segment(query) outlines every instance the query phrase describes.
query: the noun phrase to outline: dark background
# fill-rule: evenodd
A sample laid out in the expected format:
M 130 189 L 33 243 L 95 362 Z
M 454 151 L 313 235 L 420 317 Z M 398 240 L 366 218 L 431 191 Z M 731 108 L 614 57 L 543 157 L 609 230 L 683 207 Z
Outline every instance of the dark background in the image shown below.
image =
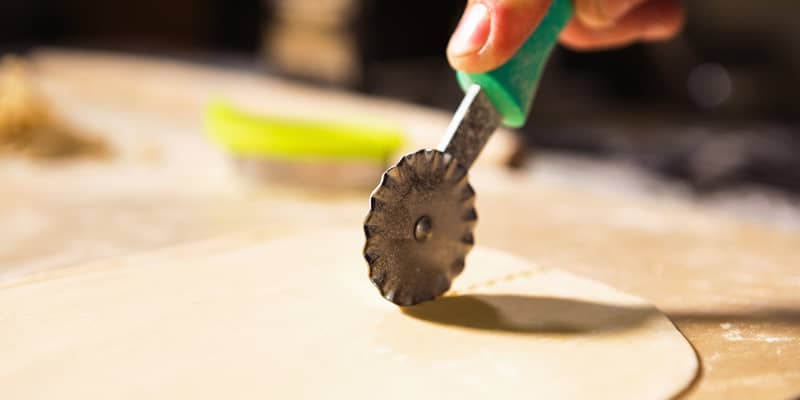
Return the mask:
M 800 191 L 800 30 L 795 19 L 800 13 L 800 2 L 789 0 L 754 2 L 750 0 L 687 0 L 688 18 L 684 34 L 668 43 L 631 46 L 621 50 L 580 54 L 559 48 L 546 73 L 530 122 L 522 131 L 532 148 L 577 152 L 588 156 L 627 160 L 659 174 L 688 182 L 699 194 L 743 186 L 764 186 L 795 194 Z M 40 46 L 62 46 L 153 54 L 252 69 L 297 79 L 449 109 L 456 107 L 461 95 L 443 53 L 463 6 L 463 1 L 318 0 L 191 0 L 116 2 L 97 0 L 3 0 L 0 4 L 0 53 L 23 53 Z

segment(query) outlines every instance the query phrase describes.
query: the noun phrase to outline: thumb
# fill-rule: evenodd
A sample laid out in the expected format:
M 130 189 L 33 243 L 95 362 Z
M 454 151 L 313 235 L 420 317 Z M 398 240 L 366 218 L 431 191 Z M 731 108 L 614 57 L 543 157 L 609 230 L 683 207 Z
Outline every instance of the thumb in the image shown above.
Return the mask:
M 448 45 L 447 53 L 450 63 L 454 69 L 470 73 L 479 73 L 495 69 L 509 60 L 533 32 L 545 15 L 552 0 L 469 0 L 461 20 Z

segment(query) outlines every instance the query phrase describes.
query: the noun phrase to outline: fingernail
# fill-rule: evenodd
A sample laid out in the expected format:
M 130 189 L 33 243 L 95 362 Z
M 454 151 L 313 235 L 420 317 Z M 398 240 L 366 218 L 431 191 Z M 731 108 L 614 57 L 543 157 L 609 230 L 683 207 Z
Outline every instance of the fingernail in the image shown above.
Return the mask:
M 491 30 L 491 18 L 489 10 L 486 5 L 479 3 L 472 3 L 464 14 L 456 30 L 451 39 L 449 47 L 449 53 L 454 56 L 463 56 L 475 53 L 481 50 L 487 44 Z

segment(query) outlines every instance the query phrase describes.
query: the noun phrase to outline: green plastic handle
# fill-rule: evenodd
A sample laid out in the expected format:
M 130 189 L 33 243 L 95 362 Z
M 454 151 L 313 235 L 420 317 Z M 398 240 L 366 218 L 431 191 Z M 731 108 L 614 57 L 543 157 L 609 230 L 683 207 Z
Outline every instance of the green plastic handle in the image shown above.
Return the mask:
M 520 127 L 525 124 L 544 67 L 558 39 L 560 33 L 572 17 L 573 11 L 571 0 L 553 0 L 546 15 L 530 38 L 526 41 L 511 60 L 499 68 L 487 73 L 475 74 L 457 73 L 458 80 L 461 86 L 465 91 L 473 84 L 477 84 L 482 87 L 490 100 L 503 117 L 502 123 L 509 127 Z

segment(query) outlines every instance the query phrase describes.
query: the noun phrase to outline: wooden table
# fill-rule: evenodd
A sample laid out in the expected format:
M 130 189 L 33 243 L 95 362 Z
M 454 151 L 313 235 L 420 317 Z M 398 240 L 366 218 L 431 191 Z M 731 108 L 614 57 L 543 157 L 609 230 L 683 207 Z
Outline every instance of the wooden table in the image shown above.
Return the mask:
M 87 269 L 113 266 L 113 258 L 131 253 L 177 250 L 187 243 L 223 243 L 226 237 L 255 230 L 266 240 L 292 232 L 329 227 L 360 229 L 369 190 L 327 192 L 306 188 L 255 185 L 238 178 L 223 155 L 201 137 L 202 108 L 211 95 L 223 95 L 242 107 L 262 112 L 350 119 L 367 116 L 402 123 L 412 138 L 409 148 L 434 146 L 448 121 L 448 113 L 293 84 L 256 75 L 158 60 L 109 55 L 49 51 L 33 57 L 41 84 L 60 112 L 76 124 L 105 136 L 118 151 L 114 161 L 35 165 L 20 161 L 2 161 L 0 174 L 0 289 L 75 274 Z M 702 373 L 684 396 L 705 399 L 758 398 L 787 398 L 800 394 L 800 229 L 738 218 L 693 202 L 689 197 L 619 166 L 549 154 L 541 155 L 528 171 L 513 174 L 497 166 L 510 150 L 513 136 L 503 133 L 493 143 L 473 173 L 481 219 L 476 236 L 479 243 L 533 259 L 538 263 L 594 278 L 645 298 L 667 313 L 696 349 L 702 363 Z

